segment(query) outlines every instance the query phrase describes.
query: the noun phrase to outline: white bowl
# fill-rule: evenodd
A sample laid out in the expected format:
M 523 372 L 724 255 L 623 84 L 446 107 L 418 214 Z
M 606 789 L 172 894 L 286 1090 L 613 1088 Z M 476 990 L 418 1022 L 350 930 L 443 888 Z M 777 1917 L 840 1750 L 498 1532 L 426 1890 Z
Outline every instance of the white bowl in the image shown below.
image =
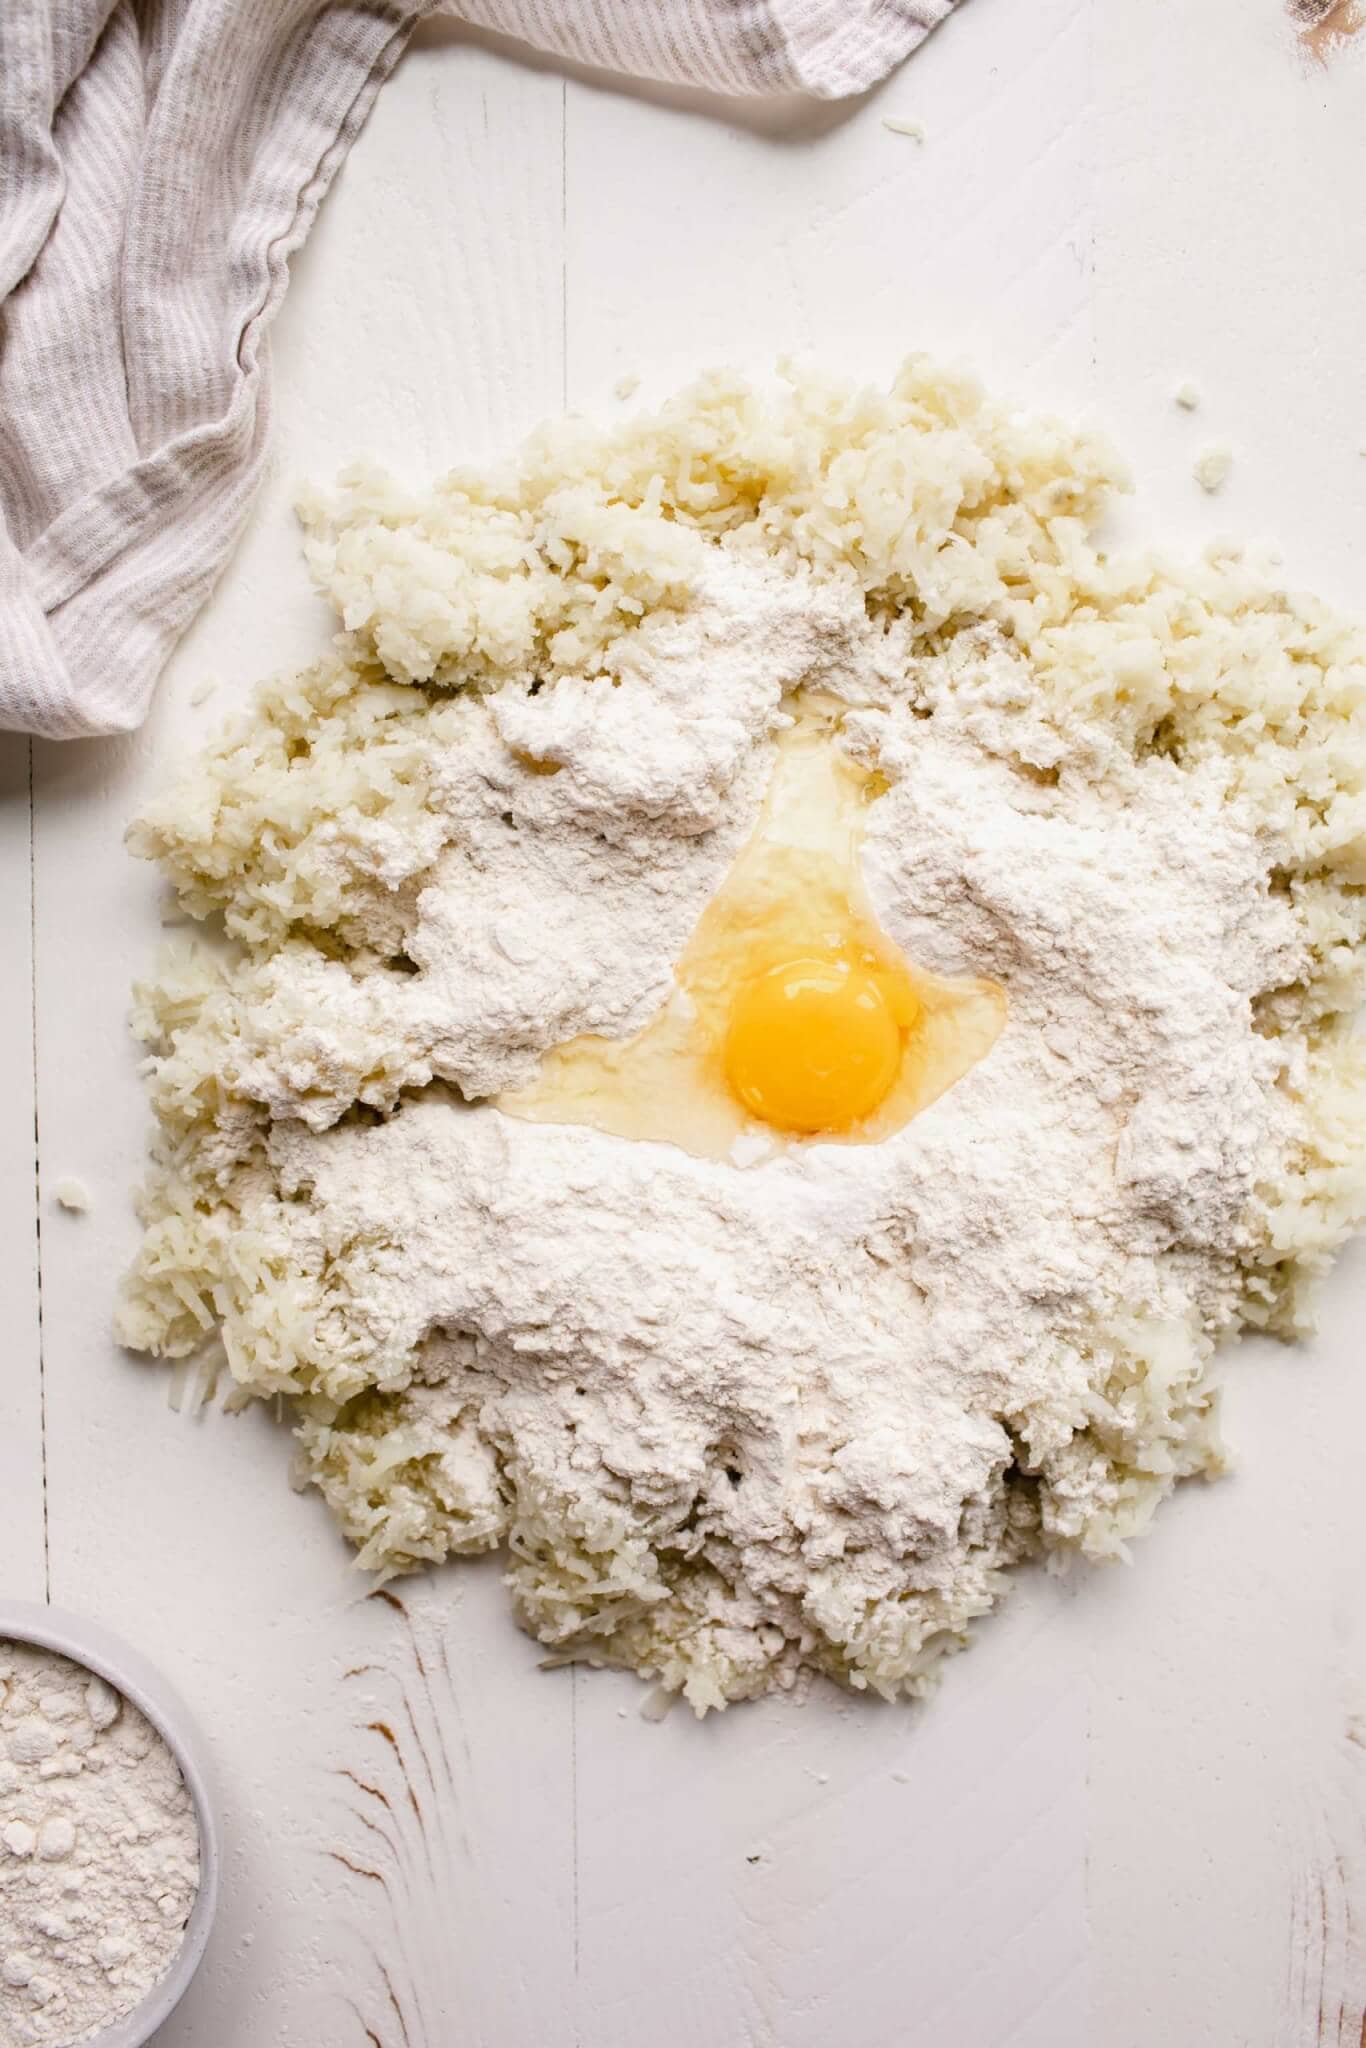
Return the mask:
M 49 1649 L 102 1677 L 147 1717 L 175 1757 L 193 1801 L 199 1836 L 200 1885 L 180 1948 L 167 1971 L 136 2007 L 83 2043 L 81 2048 L 142 2048 L 177 2006 L 203 1958 L 216 1908 L 219 1888 L 220 1842 L 216 1809 L 210 1792 L 211 1774 L 202 1737 L 177 1694 L 157 1670 L 134 1649 L 96 1623 L 57 1608 L 0 1598 L 0 1638 Z

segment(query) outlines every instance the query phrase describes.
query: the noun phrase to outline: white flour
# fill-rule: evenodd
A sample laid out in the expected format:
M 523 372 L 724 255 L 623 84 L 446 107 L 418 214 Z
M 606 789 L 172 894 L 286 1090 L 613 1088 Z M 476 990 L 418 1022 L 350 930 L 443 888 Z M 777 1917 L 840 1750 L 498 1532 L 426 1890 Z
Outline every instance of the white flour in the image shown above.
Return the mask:
M 1106 1347 L 1132 1326 L 1155 1352 L 1180 1345 L 1156 1420 L 1163 1456 L 1202 1463 L 1209 1434 L 1186 1441 L 1204 1334 L 1231 1315 L 1259 1161 L 1282 1134 L 1275 1083 L 1286 1056 L 1252 1029 L 1249 995 L 1298 971 L 1294 922 L 1265 889 L 1256 841 L 1213 783 L 1112 754 L 1043 787 L 1017 763 L 1059 748 L 1031 719 L 1017 661 L 992 637 L 918 667 L 891 701 L 884 655 L 851 618 L 838 659 L 825 640 L 821 686 L 873 707 L 851 714 L 846 734 L 892 781 L 871 815 L 865 871 L 886 929 L 924 967 L 996 976 L 1011 992 L 1006 1033 L 988 1057 L 898 1137 L 865 1149 L 809 1145 L 749 1173 L 576 1129 L 522 1127 L 494 1111 L 423 1099 L 382 1125 L 311 1132 L 286 1116 L 274 1124 L 270 1152 L 293 1208 L 292 1259 L 304 1272 L 333 1260 L 319 1386 L 406 1385 L 390 1421 L 451 1431 L 444 1490 L 491 1527 L 508 1471 L 612 1563 L 614 1635 L 629 1637 L 667 1592 L 732 1682 L 792 1677 L 814 1633 L 913 1673 L 989 1594 L 994 1570 L 1037 1511 L 1031 1489 L 1002 1483 L 1019 1445 L 1048 1484 L 1048 1521 L 1082 1540 L 1120 1514 L 1123 1479 L 1079 1425 L 1094 1418 L 1122 1437 L 1131 1390 L 1107 1385 Z M 612 889 L 640 906 L 629 948 L 596 943 L 595 921 L 570 909 L 581 871 L 571 744 L 558 741 L 567 771 L 524 792 L 543 807 L 525 902 L 562 904 L 530 969 L 492 944 L 473 876 L 454 857 L 424 898 L 411 950 L 425 971 L 363 1044 L 320 1011 L 308 1035 L 307 1097 L 300 1085 L 298 1034 L 283 1035 L 263 1095 L 314 1120 L 319 1077 L 374 1069 L 379 1046 L 463 1082 L 487 1022 L 459 1034 L 460 1055 L 411 1038 L 413 1013 L 459 1017 L 423 989 L 464 986 L 516 1051 L 547 1034 L 545 977 L 569 942 L 553 1036 L 640 1014 L 717 875 L 693 839 L 675 840 L 678 862 L 614 863 Z M 585 1626 L 571 1571 L 544 1584 L 513 1563 L 526 1610 L 547 1641 Z M 684 663 L 699 724 L 728 693 L 732 669 L 674 638 L 651 701 L 668 700 L 670 664 Z M 727 608 L 757 673 L 781 676 L 783 646 L 760 606 Z M 690 750 L 680 745 L 652 771 L 651 801 L 666 818 L 692 786 Z M 601 713 L 622 762 L 649 759 L 629 697 Z M 736 765 L 734 806 L 749 821 L 754 779 Z M 653 944 L 644 905 L 663 904 Z M 618 805 L 636 794 L 622 768 Z
M 192 1803 L 172 1755 L 144 1716 L 94 1674 L 47 1650 L 0 1640 L 0 2041 L 5 2048 L 60 2047 L 85 2040 L 131 2009 L 165 1973 L 180 1947 L 198 1887 L 198 1834 Z
M 1359 1058 L 1337 1026 L 1358 985 L 1359 756 L 1361 644 L 1291 601 L 1209 567 L 1201 584 L 1102 564 L 1073 514 L 1094 482 L 1094 450 L 974 409 L 959 387 L 912 383 L 919 397 L 840 411 L 800 389 L 783 436 L 727 386 L 719 428 L 704 406 L 660 423 L 562 458 L 589 481 L 556 495 L 533 474 L 520 538 L 505 482 L 485 515 L 468 481 L 415 510 L 367 481 L 313 547 L 356 635 L 345 661 L 277 687 L 138 829 L 197 911 L 223 906 L 247 953 L 168 968 L 144 1001 L 164 1143 L 123 1331 L 140 1346 L 185 1354 L 216 1324 L 243 1389 L 297 1394 L 302 1464 L 370 1565 L 392 1570 L 505 1542 L 519 1615 L 555 1651 L 635 1667 L 706 1708 L 823 1672 L 891 1694 L 917 1691 L 1024 1555 L 1116 1555 L 1180 1475 L 1219 1467 L 1208 1366 L 1217 1339 L 1247 1321 L 1294 1328 L 1303 1284 L 1360 1215 Z M 843 700 L 841 743 L 877 774 L 863 875 L 883 927 L 921 968 L 999 981 L 1009 1005 L 1002 1037 L 944 1097 L 876 1146 L 809 1143 L 745 1166 L 581 1128 L 517 1122 L 486 1102 L 574 1033 L 635 1031 L 665 998 L 682 945 L 753 824 L 793 691 Z M 397 691 L 370 665 L 374 649 L 397 675 L 480 680 L 479 694 Z M 743 486 L 754 523 L 701 531 L 717 499 Z M 655 518 L 660 476 L 683 476 L 675 518 Z

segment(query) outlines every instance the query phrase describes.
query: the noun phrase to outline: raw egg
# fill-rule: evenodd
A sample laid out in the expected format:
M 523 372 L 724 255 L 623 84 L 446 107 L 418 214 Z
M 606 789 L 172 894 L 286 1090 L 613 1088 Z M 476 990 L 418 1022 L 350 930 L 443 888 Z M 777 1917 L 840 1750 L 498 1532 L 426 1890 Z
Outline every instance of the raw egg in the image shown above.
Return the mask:
M 750 1164 L 793 1142 L 875 1143 L 900 1128 L 989 1051 L 1005 1020 L 1004 994 L 992 981 L 942 978 L 915 968 L 881 929 L 862 884 L 858 851 L 869 809 L 885 785 L 839 747 L 836 711 L 808 702 L 778 743 L 773 776 L 756 829 L 698 923 L 675 969 L 675 990 L 644 1029 L 624 1041 L 587 1034 L 550 1051 L 532 1083 L 497 1098 L 506 1113 L 536 1121 L 584 1124 L 619 1136 L 672 1142 L 690 1153 Z
M 914 1020 L 915 1002 L 890 1000 L 874 959 L 809 954 L 775 965 L 741 985 L 733 1004 L 725 1048 L 725 1072 L 733 1093 L 759 1120 L 780 1129 L 810 1133 L 845 1129 L 870 1114 L 886 1098 L 901 1065 L 904 1026 Z

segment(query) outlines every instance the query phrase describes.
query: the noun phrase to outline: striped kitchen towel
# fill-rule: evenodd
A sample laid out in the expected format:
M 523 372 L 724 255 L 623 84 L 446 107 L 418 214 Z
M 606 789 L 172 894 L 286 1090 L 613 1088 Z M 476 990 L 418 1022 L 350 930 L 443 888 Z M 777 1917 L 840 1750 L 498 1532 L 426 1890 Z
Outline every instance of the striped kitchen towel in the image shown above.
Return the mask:
M 128 730 L 142 721 L 167 654 L 214 586 L 261 474 L 268 420 L 266 330 L 286 288 L 289 262 L 416 21 L 436 6 L 392 0 L 0 0 L 0 726 L 63 738 Z M 580 62 L 742 94 L 802 91 L 832 98 L 866 89 L 886 72 L 950 10 L 954 0 L 464 0 L 450 12 Z

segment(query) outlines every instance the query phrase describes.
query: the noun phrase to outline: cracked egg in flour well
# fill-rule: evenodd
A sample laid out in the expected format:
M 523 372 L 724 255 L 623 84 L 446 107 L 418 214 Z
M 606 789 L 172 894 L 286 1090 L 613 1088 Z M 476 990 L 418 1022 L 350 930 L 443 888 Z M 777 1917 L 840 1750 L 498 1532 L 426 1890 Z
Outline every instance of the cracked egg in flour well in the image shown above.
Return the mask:
M 759 823 L 690 938 L 675 970 L 675 989 L 645 1029 L 623 1040 L 590 1033 L 548 1052 L 533 1082 L 496 1098 L 505 1113 L 535 1121 L 582 1124 L 623 1137 L 667 1141 L 697 1155 L 752 1164 L 793 1139 L 870 1143 L 890 1135 L 947 1089 L 989 1050 L 1004 1021 L 1004 992 L 992 982 L 918 972 L 881 928 L 859 871 L 863 818 L 881 789 L 877 773 L 860 766 L 838 744 L 839 705 L 804 702 L 777 744 L 775 767 Z
M 334 656 L 273 684 L 132 828 L 196 917 L 222 918 L 227 944 L 167 958 L 137 997 L 158 1133 L 119 1330 L 132 1347 L 232 1374 L 234 1400 L 290 1398 L 300 1479 L 317 1487 L 366 1569 L 389 1574 L 501 1547 L 516 1615 L 557 1660 L 620 1664 L 707 1709 L 828 1677 L 893 1698 L 920 1694 L 1025 1560 L 1118 1557 L 1180 1478 L 1220 1470 L 1214 1354 L 1241 1329 L 1302 1332 L 1311 1288 L 1366 1207 L 1366 1044 L 1351 1026 L 1366 978 L 1366 636 L 1229 551 L 1188 564 L 1114 557 L 1091 541 L 1123 474 L 1100 438 L 997 402 L 968 378 L 913 358 L 884 393 L 805 373 L 763 388 L 717 374 L 654 415 L 599 433 L 579 422 L 548 429 L 498 477 L 459 472 L 421 494 L 359 469 L 305 507 L 308 560 L 347 628 Z

